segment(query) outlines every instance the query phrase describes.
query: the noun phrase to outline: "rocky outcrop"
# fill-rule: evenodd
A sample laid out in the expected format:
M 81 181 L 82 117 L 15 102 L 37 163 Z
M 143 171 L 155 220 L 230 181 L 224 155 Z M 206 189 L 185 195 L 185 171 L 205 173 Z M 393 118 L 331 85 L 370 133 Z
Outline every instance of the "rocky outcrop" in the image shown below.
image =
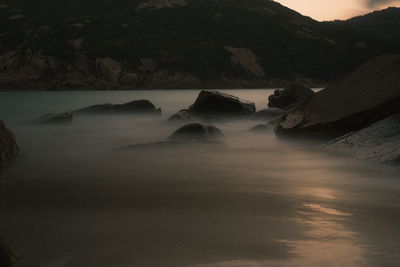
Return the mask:
M 392 116 L 376 123 L 364 129 L 347 135 L 337 139 L 324 146 L 324 147 L 345 152 L 353 155 L 358 158 L 366 159 L 384 163 L 395 164 L 400 164 L 400 114 L 396 114 Z
M 119 83 L 122 75 L 122 68 L 119 62 L 113 59 L 109 58 L 100 58 L 96 59 L 96 71 L 98 76 L 109 82 L 117 84 Z
M 225 49 L 232 53 L 232 55 L 231 59 L 232 63 L 239 65 L 247 72 L 252 76 L 255 78 L 261 78 L 265 77 L 265 73 L 263 68 L 261 67 L 255 54 L 253 51 L 245 48 L 239 48 L 228 46 L 225 47 Z
M 161 109 L 155 107 L 150 101 L 146 100 L 136 100 L 123 104 L 103 104 L 95 105 L 87 107 L 73 111 L 73 113 L 78 114 L 112 114 L 119 113 L 148 114 L 152 114 L 161 115 Z
M 269 96 L 268 101 L 269 99 L 269 103 L 268 106 L 272 108 L 275 108 L 286 109 L 297 103 L 298 103 L 314 95 L 314 92 L 309 88 L 305 87 L 301 85 L 294 84 L 285 89 L 281 90 L 275 90 L 273 95 Z
M 16 258 L 15 256 L 9 247 L 1 237 L 0 238 L 0 267 L 9 267 L 14 266 L 16 262 Z
M 255 113 L 255 104 L 250 102 L 243 101 L 238 98 L 234 96 L 214 91 L 203 90 L 201 91 L 194 104 L 188 109 L 191 114 L 198 115 L 226 116 L 247 116 Z
M 73 120 L 73 113 L 71 112 L 67 112 L 65 113 L 49 113 L 44 115 L 33 121 L 33 123 L 38 124 L 62 124 L 71 123 Z
M 219 129 L 214 126 L 209 125 L 205 125 L 198 123 L 193 123 L 184 126 L 180 128 L 170 135 L 169 140 L 174 141 L 219 141 L 223 137 L 223 133 Z
M 10 130 L 5 127 L 4 123 L 0 119 L 0 164 L 1 164 L 11 159 L 18 151 L 18 147 L 16 143 L 15 136 Z
M 386 55 L 377 58 L 369 62 L 350 74 L 343 78 L 335 84 L 319 92 L 299 105 L 290 110 L 276 129 L 279 134 L 291 135 L 316 136 L 326 138 L 334 138 L 345 134 L 352 131 L 357 131 L 367 127 L 393 114 L 400 112 L 400 55 Z

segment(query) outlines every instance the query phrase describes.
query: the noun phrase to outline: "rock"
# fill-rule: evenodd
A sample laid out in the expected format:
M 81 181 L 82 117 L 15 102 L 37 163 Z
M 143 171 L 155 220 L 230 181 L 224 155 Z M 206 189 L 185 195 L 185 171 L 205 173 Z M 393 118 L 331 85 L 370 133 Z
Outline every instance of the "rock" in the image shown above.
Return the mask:
M 253 119 L 262 120 L 269 120 L 275 118 L 284 114 L 285 112 L 285 111 L 279 108 L 268 108 L 259 111 L 253 114 L 252 117 Z
M 124 113 L 145 114 L 157 114 L 157 115 L 161 114 L 161 109 L 157 109 L 150 101 L 146 100 L 136 100 L 123 104 L 103 104 L 95 105 L 87 107 L 73 111 L 74 113 L 81 114 L 107 114 Z
M 232 53 L 232 57 L 231 58 L 232 63 L 239 65 L 251 75 L 255 78 L 261 78 L 265 77 L 265 73 L 263 68 L 259 65 L 258 59 L 253 51 L 245 48 L 238 48 L 227 46 L 223 47 L 228 51 Z
M 9 267 L 14 266 L 16 262 L 16 258 L 7 244 L 0 238 L 0 267 Z
M 209 125 L 203 125 L 199 123 L 193 123 L 184 126 L 180 128 L 170 135 L 169 140 L 176 141 L 219 141 L 223 137 L 223 133 L 217 128 L 213 126 Z
M 400 113 L 400 55 L 386 55 L 374 59 L 340 80 L 335 84 L 319 92 L 291 110 L 285 115 L 283 120 L 279 125 L 275 131 L 279 134 L 301 136 L 315 136 L 330 139 L 338 137 L 352 131 L 357 131 L 396 113 Z
M 269 127 L 265 124 L 261 124 L 259 125 L 258 125 L 250 129 L 249 131 L 253 132 L 258 133 L 269 131 L 271 130 L 271 127 Z
M 273 95 L 269 96 L 269 102 L 268 106 L 272 108 L 276 108 L 285 109 L 293 105 L 310 97 L 315 94 L 311 89 L 303 86 L 302 85 L 294 84 L 285 89 L 281 90 L 275 90 Z
M 188 110 L 184 109 L 182 110 L 181 110 L 177 113 L 171 116 L 168 120 L 168 122 L 184 122 L 193 121 L 193 117 L 191 115 Z
M 201 115 L 224 116 L 245 116 L 253 114 L 255 111 L 255 104 L 250 102 L 242 101 L 238 98 L 234 96 L 222 93 L 215 91 L 202 90 L 199 95 L 194 104 L 189 108 L 189 113 L 196 115 Z
M 41 124 L 62 124 L 71 123 L 73 119 L 73 113 L 71 112 L 66 112 L 64 113 L 49 113 L 42 116 L 35 120 L 34 123 Z
M 400 164 L 400 114 L 396 114 L 359 131 L 348 134 L 331 142 L 324 146 L 324 147 L 349 153 L 356 157 L 384 163 L 395 164 Z
M 18 151 L 18 147 L 16 143 L 15 136 L 10 130 L 5 127 L 4 123 L 0 119 L 0 163 L 4 163 L 6 161 L 11 159 Z
M 120 81 L 122 70 L 121 66 L 119 62 L 113 59 L 109 58 L 99 58 L 97 59 L 96 60 L 96 67 L 97 75 L 107 81 L 116 84 L 118 84 Z
M 272 130 L 274 127 L 278 126 L 281 121 L 282 121 L 282 117 L 280 116 L 279 116 L 272 119 L 266 123 L 258 125 L 250 129 L 249 130 L 249 131 L 254 132 L 264 132 Z

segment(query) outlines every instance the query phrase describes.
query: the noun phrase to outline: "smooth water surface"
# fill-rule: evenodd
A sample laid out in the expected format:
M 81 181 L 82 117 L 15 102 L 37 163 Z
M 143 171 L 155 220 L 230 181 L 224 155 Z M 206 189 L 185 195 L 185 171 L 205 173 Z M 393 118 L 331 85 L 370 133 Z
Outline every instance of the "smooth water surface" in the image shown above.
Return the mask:
M 165 123 L 169 115 L 193 103 L 198 93 L 194 90 L 171 91 L 0 92 L 0 116 L 16 134 L 22 154 L 3 175 L 0 191 L 0 233 L 16 252 L 21 266 L 63 266 L 67 267 L 138 266 L 382 266 L 400 266 L 400 169 L 358 160 L 339 154 L 332 154 L 307 144 L 289 143 L 276 137 L 272 131 L 262 134 L 251 133 L 247 130 L 261 122 L 246 120 L 226 122 L 216 124 L 225 134 L 225 146 L 197 145 L 157 148 L 146 150 L 121 151 L 115 150 L 122 146 L 163 140 L 180 125 Z M 137 99 L 148 99 L 164 110 L 161 117 L 123 115 L 107 116 L 76 116 L 72 124 L 63 126 L 31 126 L 26 121 L 48 112 L 60 112 L 100 103 L 123 103 Z M 258 109 L 265 108 L 272 90 L 231 90 L 227 92 L 255 102 Z

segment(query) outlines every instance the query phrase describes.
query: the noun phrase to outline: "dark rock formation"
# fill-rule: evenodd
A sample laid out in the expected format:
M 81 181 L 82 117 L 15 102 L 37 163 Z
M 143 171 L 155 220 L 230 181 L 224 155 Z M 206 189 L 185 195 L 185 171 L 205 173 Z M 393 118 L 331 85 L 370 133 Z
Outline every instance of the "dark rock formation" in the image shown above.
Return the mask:
M 279 108 L 268 108 L 259 111 L 253 114 L 251 118 L 259 120 L 269 120 L 275 118 L 284 114 L 285 112 L 285 111 Z
M 350 74 L 343 78 L 335 84 L 319 92 L 301 104 L 295 107 L 288 112 L 277 128 L 277 133 L 289 135 L 294 135 L 316 136 L 325 138 L 335 138 L 352 131 L 356 131 L 369 126 L 393 114 L 400 112 L 400 55 L 385 55 L 377 58 L 369 62 Z
M 9 267 L 14 266 L 14 265 L 16 262 L 16 258 L 7 244 L 3 241 L 1 237 L 0 238 L 0 267 Z
M 188 122 L 193 121 L 193 117 L 191 115 L 188 110 L 184 109 L 171 116 L 168 120 L 168 122 Z
M 223 137 L 223 133 L 217 128 L 213 126 L 209 125 L 204 125 L 197 123 L 193 123 L 184 126 L 180 128 L 170 135 L 169 140 L 176 141 L 219 141 Z
M 0 164 L 5 162 L 5 161 L 9 160 L 18 152 L 18 148 L 16 144 L 15 137 L 15 136 L 10 130 L 5 127 L 4 123 L 0 120 Z
M 204 90 L 200 92 L 200 93 L 194 104 L 188 109 L 191 114 L 200 115 L 225 116 L 245 116 L 253 114 L 255 111 L 255 104 L 253 103 L 242 101 L 238 98 L 234 96 L 218 92 L 219 91 L 208 91 Z
M 324 147 L 349 153 L 359 158 L 367 159 L 384 163 L 395 164 L 400 164 L 400 114 L 395 114 L 364 129 L 349 134 L 333 141 L 324 146 Z
M 146 100 L 136 100 L 123 104 L 103 104 L 95 105 L 87 107 L 73 111 L 74 113 L 81 114 L 108 114 L 123 113 L 146 114 L 157 114 L 157 115 L 161 114 L 161 109 L 157 109 L 150 101 Z
M 301 85 L 296 85 L 296 84 L 282 90 L 275 90 L 273 95 L 269 96 L 269 102 L 268 106 L 272 108 L 276 108 L 285 109 L 291 107 L 292 105 L 304 100 L 314 95 L 314 92 L 309 88 L 305 87 Z
M 34 123 L 39 124 L 62 124 L 71 123 L 73 119 L 73 113 L 71 112 L 67 112 L 65 113 L 49 113 L 44 115 L 33 121 Z

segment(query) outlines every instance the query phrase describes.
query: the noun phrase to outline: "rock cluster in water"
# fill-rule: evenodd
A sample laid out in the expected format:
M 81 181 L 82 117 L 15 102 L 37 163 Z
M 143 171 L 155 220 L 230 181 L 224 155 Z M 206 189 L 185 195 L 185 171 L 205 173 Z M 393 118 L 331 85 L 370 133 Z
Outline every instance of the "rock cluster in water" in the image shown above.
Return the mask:
M 290 136 L 316 137 L 325 140 L 331 140 L 350 133 L 356 132 L 345 138 L 340 138 L 329 145 L 349 151 L 355 155 L 383 162 L 394 162 L 400 155 L 398 148 L 400 142 L 398 113 L 400 113 L 400 55 L 386 55 L 374 59 L 343 78 L 335 84 L 317 93 L 290 110 L 276 128 L 276 132 L 281 135 Z

